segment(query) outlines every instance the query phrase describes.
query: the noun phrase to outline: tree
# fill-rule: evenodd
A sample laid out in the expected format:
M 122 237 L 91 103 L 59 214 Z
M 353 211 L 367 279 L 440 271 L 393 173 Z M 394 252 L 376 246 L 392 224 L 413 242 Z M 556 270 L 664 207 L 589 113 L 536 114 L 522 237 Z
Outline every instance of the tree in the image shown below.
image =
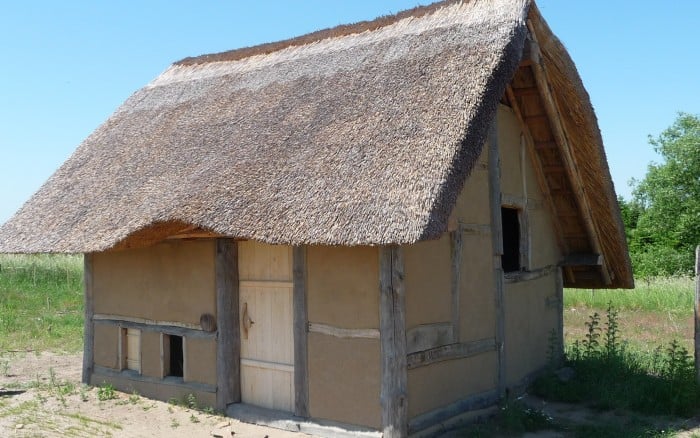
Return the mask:
M 663 163 L 651 163 L 643 180 L 634 183 L 633 200 L 622 206 L 623 214 L 630 216 L 624 220 L 634 227 L 628 233 L 632 258 L 635 263 L 635 271 L 642 275 L 667 275 L 693 272 L 694 247 L 700 243 L 700 117 L 680 112 L 673 125 L 661 133 L 657 138 L 649 137 L 649 142 L 663 159 Z

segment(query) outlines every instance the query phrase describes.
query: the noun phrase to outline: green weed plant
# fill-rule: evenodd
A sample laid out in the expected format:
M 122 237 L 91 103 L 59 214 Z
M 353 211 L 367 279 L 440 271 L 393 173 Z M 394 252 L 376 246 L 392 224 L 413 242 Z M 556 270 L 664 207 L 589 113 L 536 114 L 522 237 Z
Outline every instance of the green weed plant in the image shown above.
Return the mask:
M 104 383 L 98 388 L 97 392 L 97 396 L 99 401 L 105 401 L 110 400 L 118 398 L 117 397 L 114 387 L 110 384 Z
M 575 370 L 575 377 L 567 382 L 560 381 L 553 372 L 536 381 L 533 388 L 536 394 L 548 399 L 570 402 L 584 402 L 602 410 L 627 409 L 648 415 L 670 415 L 689 416 L 695 414 L 700 404 L 700 389 L 695 380 L 694 361 L 687 349 L 675 340 L 667 346 L 661 346 L 650 352 L 629 349 L 619 333 L 618 310 L 609 302 L 606 313 L 606 321 L 602 326 L 600 314 L 594 313 L 586 323 L 587 330 L 584 339 L 576 341 L 566 347 L 565 364 Z

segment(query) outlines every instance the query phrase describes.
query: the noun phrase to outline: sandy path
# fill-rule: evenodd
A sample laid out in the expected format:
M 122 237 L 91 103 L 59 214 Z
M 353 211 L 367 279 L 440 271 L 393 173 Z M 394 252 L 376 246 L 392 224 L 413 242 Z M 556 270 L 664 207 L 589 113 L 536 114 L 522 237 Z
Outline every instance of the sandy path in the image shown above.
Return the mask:
M 102 401 L 98 400 L 98 388 L 83 387 L 80 383 L 82 354 L 63 355 L 45 352 L 39 354 L 29 353 L 6 353 L 0 357 L 0 436 L 17 437 L 33 436 L 50 437 L 102 437 L 106 436 L 125 437 L 180 437 L 185 438 L 215 436 L 226 437 L 239 437 L 300 438 L 306 435 L 242 423 L 236 420 L 162 402 L 150 400 L 139 396 L 115 392 L 116 399 Z

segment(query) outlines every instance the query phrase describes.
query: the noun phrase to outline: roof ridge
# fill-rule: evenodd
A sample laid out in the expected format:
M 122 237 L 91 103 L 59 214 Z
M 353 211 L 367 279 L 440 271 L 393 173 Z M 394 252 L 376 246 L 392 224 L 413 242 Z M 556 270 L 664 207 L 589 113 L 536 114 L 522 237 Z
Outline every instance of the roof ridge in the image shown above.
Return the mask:
M 174 63 L 175 66 L 190 66 L 217 62 L 236 61 L 257 55 L 265 55 L 288 48 L 306 45 L 321 41 L 325 39 L 342 37 L 367 31 L 373 31 L 393 24 L 407 18 L 419 18 L 431 14 L 440 9 L 458 3 L 468 3 L 474 0 L 443 0 L 424 6 L 419 6 L 390 15 L 380 16 L 372 20 L 362 21 L 352 24 L 342 24 L 337 26 L 316 31 L 284 40 L 266 43 L 217 53 L 188 57 Z

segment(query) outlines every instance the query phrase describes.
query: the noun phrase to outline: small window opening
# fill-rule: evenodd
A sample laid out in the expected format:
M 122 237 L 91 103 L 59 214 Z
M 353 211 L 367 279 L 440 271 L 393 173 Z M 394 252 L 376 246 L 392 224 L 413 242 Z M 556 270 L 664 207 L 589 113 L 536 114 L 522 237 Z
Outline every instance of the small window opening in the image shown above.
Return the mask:
M 519 210 L 514 208 L 501 207 L 502 220 L 503 242 L 502 267 L 505 272 L 512 272 L 521 270 L 520 261 L 520 231 Z
M 168 335 L 164 337 L 164 346 L 165 360 L 166 360 L 164 373 L 166 376 L 183 377 L 184 362 L 183 347 L 183 340 L 182 336 Z

